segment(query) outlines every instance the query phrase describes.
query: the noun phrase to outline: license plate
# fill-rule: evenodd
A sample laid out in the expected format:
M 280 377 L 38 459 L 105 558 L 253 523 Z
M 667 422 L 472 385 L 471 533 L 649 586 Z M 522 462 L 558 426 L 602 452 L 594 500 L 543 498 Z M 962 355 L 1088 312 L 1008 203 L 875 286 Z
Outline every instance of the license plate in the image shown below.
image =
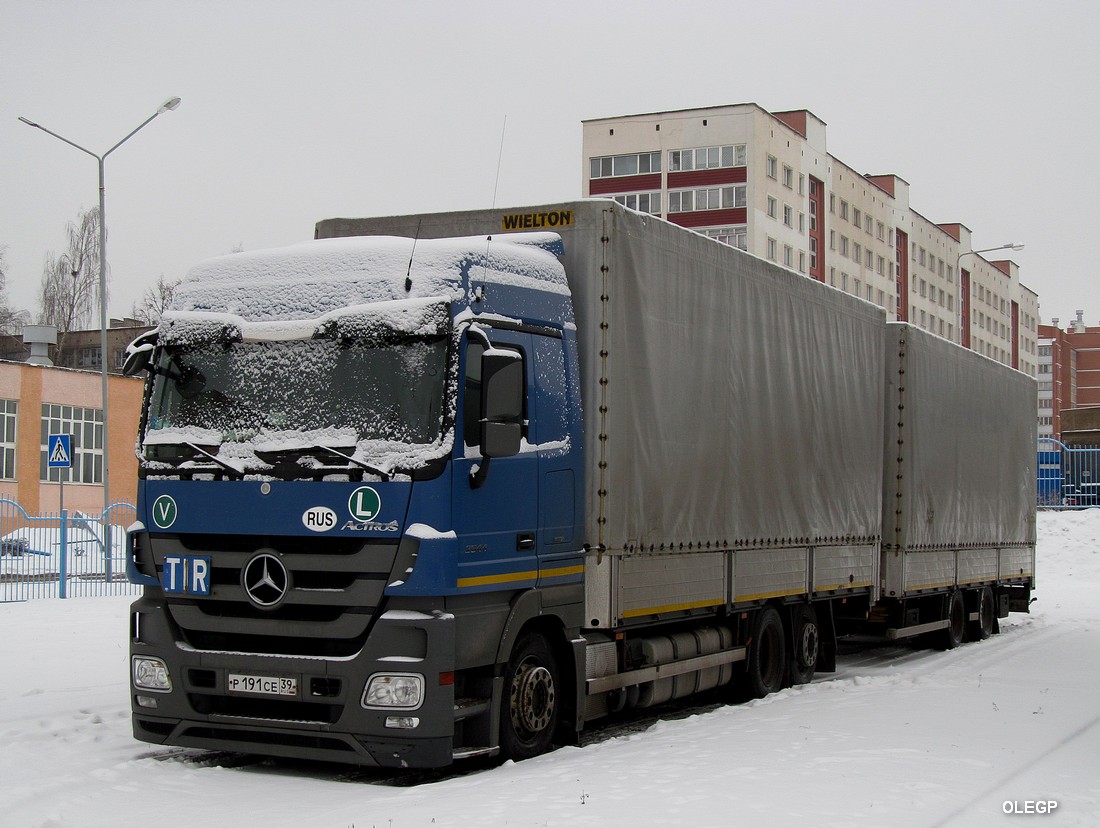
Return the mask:
M 264 676 L 255 675 L 227 674 L 226 692 L 233 693 L 280 696 L 297 696 L 298 682 L 296 678 L 290 677 Z

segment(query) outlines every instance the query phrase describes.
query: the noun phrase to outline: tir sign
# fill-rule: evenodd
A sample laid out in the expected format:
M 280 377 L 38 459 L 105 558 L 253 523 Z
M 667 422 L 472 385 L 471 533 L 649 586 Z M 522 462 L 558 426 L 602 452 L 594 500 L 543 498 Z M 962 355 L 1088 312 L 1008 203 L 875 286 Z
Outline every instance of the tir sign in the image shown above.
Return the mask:
M 162 584 L 164 593 L 208 596 L 210 592 L 211 560 L 210 556 L 186 556 L 170 555 L 165 557 L 162 575 Z

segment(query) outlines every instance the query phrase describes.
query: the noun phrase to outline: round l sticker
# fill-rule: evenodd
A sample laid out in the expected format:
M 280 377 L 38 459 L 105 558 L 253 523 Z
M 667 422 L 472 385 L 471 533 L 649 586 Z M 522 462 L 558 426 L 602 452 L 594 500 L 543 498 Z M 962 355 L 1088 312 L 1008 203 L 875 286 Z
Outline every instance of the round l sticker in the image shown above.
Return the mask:
M 178 513 L 177 504 L 171 496 L 167 495 L 161 495 L 155 501 L 152 507 L 152 515 L 154 522 L 159 528 L 166 529 L 170 527 L 176 520 Z
M 380 496 L 373 488 L 364 486 L 357 489 L 351 494 L 348 504 L 349 512 L 354 519 L 361 521 L 373 521 L 379 513 L 381 504 Z

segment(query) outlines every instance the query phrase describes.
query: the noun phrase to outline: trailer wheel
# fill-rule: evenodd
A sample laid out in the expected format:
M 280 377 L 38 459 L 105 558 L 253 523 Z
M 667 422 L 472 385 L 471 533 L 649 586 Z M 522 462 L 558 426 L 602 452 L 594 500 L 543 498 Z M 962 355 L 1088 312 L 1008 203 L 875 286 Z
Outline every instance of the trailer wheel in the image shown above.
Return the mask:
M 769 605 L 758 612 L 753 627 L 746 666 L 747 693 L 750 698 L 761 698 L 783 688 L 787 676 L 788 664 L 786 649 L 786 638 L 781 618 L 776 609 Z
M 820 648 L 820 633 L 815 610 L 811 604 L 804 604 L 795 609 L 794 618 L 793 650 L 790 660 L 790 671 L 791 683 L 795 685 L 809 683 L 813 678 L 818 660 Z
M 993 634 L 995 623 L 996 611 L 993 593 L 991 588 L 985 587 L 979 590 L 978 607 L 978 620 L 969 624 L 968 629 L 969 637 L 974 640 L 985 640 Z
M 560 717 L 560 704 L 557 696 L 558 668 L 550 646 L 544 637 L 535 632 L 523 637 L 516 645 L 506 668 L 501 709 L 500 741 L 502 751 L 507 758 L 520 761 L 549 751 Z
M 962 591 L 956 590 L 947 598 L 947 616 L 948 626 L 938 633 L 935 641 L 937 649 L 948 650 L 953 649 L 964 642 L 967 624 L 967 615 Z

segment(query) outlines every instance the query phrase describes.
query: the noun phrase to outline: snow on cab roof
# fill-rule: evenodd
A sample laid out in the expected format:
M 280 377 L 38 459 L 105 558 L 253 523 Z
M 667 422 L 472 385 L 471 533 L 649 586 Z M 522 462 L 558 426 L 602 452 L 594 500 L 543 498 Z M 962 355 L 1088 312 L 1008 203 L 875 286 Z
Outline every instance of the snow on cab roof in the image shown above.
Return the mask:
M 308 241 L 284 248 L 237 253 L 208 260 L 193 267 L 177 290 L 172 311 L 231 314 L 251 322 L 311 319 L 342 308 L 376 302 L 432 298 L 458 299 L 468 287 L 467 275 L 474 268 L 513 274 L 556 292 L 567 290 L 564 270 L 557 256 L 561 251 L 561 238 L 555 233 L 523 233 L 504 236 L 479 236 L 445 239 L 418 239 L 382 236 L 340 238 Z M 412 283 L 406 291 L 406 276 Z

